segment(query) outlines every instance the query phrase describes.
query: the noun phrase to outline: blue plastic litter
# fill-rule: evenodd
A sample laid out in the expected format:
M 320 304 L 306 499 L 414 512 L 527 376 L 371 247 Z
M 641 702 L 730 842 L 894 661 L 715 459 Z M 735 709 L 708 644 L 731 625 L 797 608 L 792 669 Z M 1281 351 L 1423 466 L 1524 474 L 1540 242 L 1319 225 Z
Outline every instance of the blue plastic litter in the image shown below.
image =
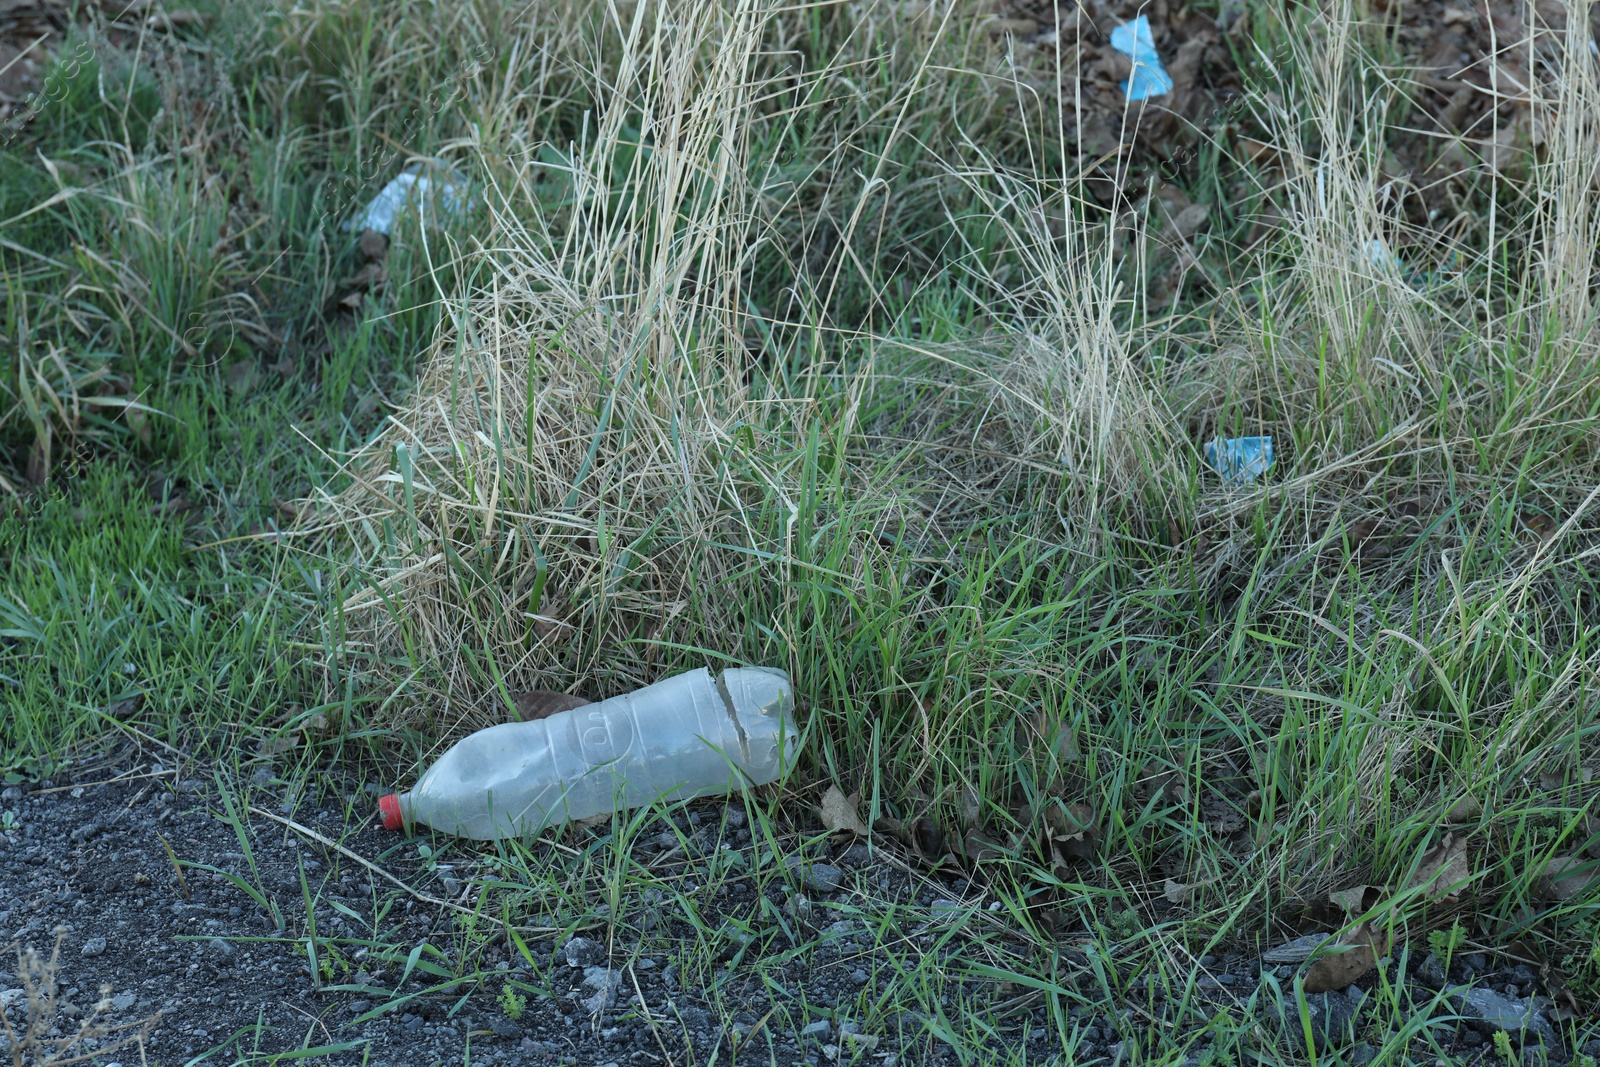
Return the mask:
M 1174 84 L 1156 52 L 1148 18 L 1141 15 L 1133 21 L 1114 28 L 1109 35 L 1110 45 L 1117 51 L 1129 57 L 1134 65 L 1129 78 L 1119 83 L 1129 101 L 1139 101 L 1171 92 Z
M 383 188 L 355 218 L 347 221 L 343 227 L 348 233 L 371 229 L 388 236 L 401 212 L 420 206 L 420 201 L 429 200 L 429 213 L 435 218 L 453 216 L 466 205 L 466 182 L 459 176 L 443 166 L 414 163 L 409 165 Z
M 1207 462 L 1230 483 L 1249 483 L 1264 475 L 1274 463 L 1273 440 L 1270 436 L 1228 438 L 1217 438 L 1203 446 Z

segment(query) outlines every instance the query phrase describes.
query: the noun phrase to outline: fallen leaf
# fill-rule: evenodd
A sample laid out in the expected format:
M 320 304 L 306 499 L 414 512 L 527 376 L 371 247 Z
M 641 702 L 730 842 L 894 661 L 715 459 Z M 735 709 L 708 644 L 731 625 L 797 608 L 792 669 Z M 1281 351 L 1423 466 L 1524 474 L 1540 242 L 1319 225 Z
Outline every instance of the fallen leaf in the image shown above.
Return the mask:
M 966 834 L 962 842 L 962 852 L 971 863 L 980 863 L 1009 858 L 1010 852 L 1002 843 L 974 829 Z
M 1173 225 L 1178 234 L 1185 238 L 1191 237 L 1201 229 L 1207 221 L 1210 209 L 1208 204 L 1196 203 L 1190 205 L 1179 212 L 1173 221 Z
M 1336 942 L 1333 951 L 1312 963 L 1305 975 L 1303 987 L 1307 994 L 1345 988 L 1372 969 L 1387 947 L 1386 940 L 1381 932 L 1375 929 L 1373 923 L 1369 922 L 1355 927 Z
M 1062 855 L 1071 859 L 1092 858 L 1097 852 L 1100 835 L 1094 810 L 1088 804 L 1077 802 L 1065 805 L 1052 805 L 1045 810 L 1045 821 L 1051 840 Z
M 303 735 L 297 731 L 291 731 L 287 733 L 277 735 L 263 739 L 257 746 L 257 754 L 264 757 L 273 757 L 285 754 L 301 746 L 304 740 Z
M 1377 887 L 1360 885 L 1328 894 L 1330 902 L 1341 908 L 1344 913 L 1351 916 L 1363 914 L 1376 904 L 1382 891 Z
M 859 793 L 847 796 L 835 785 L 830 785 L 825 792 L 820 805 L 820 815 L 823 826 L 830 833 L 846 832 L 861 837 L 869 836 L 868 829 L 859 816 Z
M 512 692 L 513 713 L 517 721 L 529 722 L 543 719 L 555 714 L 586 706 L 592 702 L 564 692 L 547 690 Z
M 1305 935 L 1265 951 L 1261 957 L 1263 962 L 1274 965 L 1292 965 L 1301 963 L 1310 958 L 1320 946 L 1326 943 L 1331 935 L 1326 932 Z
M 124 721 L 132 717 L 139 709 L 143 701 L 143 692 L 136 692 L 128 696 L 123 697 L 114 701 L 106 707 L 105 714 L 119 721 Z
M 982 809 L 981 800 L 976 790 L 969 785 L 962 790 L 960 817 L 960 825 L 968 830 L 976 829 L 982 822 Z
M 1541 891 L 1547 899 L 1562 901 L 1570 900 L 1585 893 L 1596 878 L 1596 861 L 1574 855 L 1554 858 L 1545 867 L 1541 881 Z
M 145 409 L 135 406 L 128 406 L 121 411 L 124 421 L 137 439 L 143 444 L 149 444 L 151 432 L 148 418 Z
M 382 260 L 386 255 L 389 242 L 387 235 L 373 229 L 367 229 L 362 231 L 358 239 L 358 246 L 361 253 L 371 260 Z
M 909 828 L 911 842 L 924 860 L 932 864 L 938 864 L 949 857 L 948 839 L 944 833 L 932 820 L 925 817 L 919 817 L 910 824 Z
M 257 367 L 254 360 L 248 359 L 240 359 L 229 365 L 224 374 L 225 383 L 229 391 L 236 394 L 248 392 L 254 385 L 257 377 Z
M 1522 513 L 1517 517 L 1523 527 L 1537 536 L 1540 540 L 1547 541 L 1554 535 L 1557 529 L 1557 523 L 1551 516 L 1534 513 Z
M 1460 889 L 1472 878 L 1472 871 L 1467 859 L 1465 839 L 1459 839 L 1452 833 L 1447 833 L 1441 842 L 1423 854 L 1415 874 L 1405 887 L 1407 891 L 1421 888 L 1423 897 L 1430 902 L 1455 904 Z

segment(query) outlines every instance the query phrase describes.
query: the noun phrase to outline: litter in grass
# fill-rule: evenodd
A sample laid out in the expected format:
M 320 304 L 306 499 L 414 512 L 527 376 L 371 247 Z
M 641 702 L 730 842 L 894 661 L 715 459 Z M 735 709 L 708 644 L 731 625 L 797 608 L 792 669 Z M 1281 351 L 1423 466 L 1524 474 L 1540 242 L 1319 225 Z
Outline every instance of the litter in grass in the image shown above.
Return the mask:
M 465 207 L 467 200 L 467 183 L 460 175 L 438 163 L 411 163 L 378 193 L 356 217 L 343 224 L 345 232 L 371 231 L 388 236 L 402 212 L 432 200 L 423 210 L 437 219 L 454 217 Z
M 600 816 L 649 803 L 732 792 L 744 784 L 763 785 L 779 780 L 795 765 L 799 738 L 793 722 L 793 690 L 787 673 L 770 668 L 730 668 L 715 678 L 703 667 L 611 699 L 558 711 L 545 717 L 488 727 L 464 738 L 428 769 L 410 792 L 379 798 L 385 827 L 394 831 L 420 822 L 440 831 L 479 840 L 526 836 L 553 825 Z
M 1218 437 L 1205 445 L 1205 455 L 1208 463 L 1230 483 L 1251 483 L 1267 473 L 1274 463 L 1273 440 L 1271 436 L 1257 436 L 1225 439 Z
M 1131 59 L 1133 65 L 1128 79 L 1119 82 L 1128 101 L 1140 101 L 1172 92 L 1174 84 L 1156 51 L 1148 18 L 1142 15 L 1132 21 L 1114 28 L 1110 34 L 1111 47 Z

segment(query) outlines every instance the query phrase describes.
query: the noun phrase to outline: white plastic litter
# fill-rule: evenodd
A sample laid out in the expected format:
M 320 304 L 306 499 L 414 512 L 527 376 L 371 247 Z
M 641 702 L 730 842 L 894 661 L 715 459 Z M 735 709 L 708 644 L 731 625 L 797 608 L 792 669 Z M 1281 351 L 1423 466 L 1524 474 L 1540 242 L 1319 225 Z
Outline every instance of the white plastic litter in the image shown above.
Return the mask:
M 427 214 L 435 218 L 449 218 L 466 206 L 466 181 L 449 169 L 437 164 L 412 163 L 386 185 L 358 215 L 344 224 L 345 232 L 371 230 L 389 236 L 401 212 L 419 207 L 425 199 Z
M 786 672 L 767 668 L 731 668 L 715 678 L 704 668 L 673 677 L 635 692 L 533 721 L 501 724 L 467 736 L 428 769 L 411 791 L 379 799 L 386 828 L 399 829 L 421 823 L 454 835 L 481 840 L 530 836 L 549 826 L 646 804 L 735 791 L 744 786 L 776 782 L 793 767 L 799 738 L 793 719 L 793 690 Z
M 1400 273 L 1403 266 L 1402 262 L 1394 252 L 1390 250 L 1382 238 L 1374 237 L 1366 245 L 1367 256 L 1372 265 L 1384 271 L 1396 273 Z
M 1273 440 L 1270 436 L 1228 438 L 1217 438 L 1205 445 L 1205 455 L 1208 462 L 1228 483 L 1250 483 L 1263 476 L 1274 463 Z
M 1139 101 L 1171 92 L 1174 84 L 1156 51 L 1148 18 L 1142 15 L 1134 20 L 1114 28 L 1109 35 L 1110 44 L 1117 51 L 1129 57 L 1134 65 L 1128 79 L 1119 83 L 1129 101 Z

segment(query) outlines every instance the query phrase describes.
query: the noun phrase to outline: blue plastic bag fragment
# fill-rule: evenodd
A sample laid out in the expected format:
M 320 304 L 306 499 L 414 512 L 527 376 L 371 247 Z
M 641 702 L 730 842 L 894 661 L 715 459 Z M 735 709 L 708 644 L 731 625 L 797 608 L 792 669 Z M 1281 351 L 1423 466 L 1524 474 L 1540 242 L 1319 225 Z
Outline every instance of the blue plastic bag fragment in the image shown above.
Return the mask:
M 422 201 L 427 200 L 429 212 L 435 219 L 455 216 L 466 204 L 466 182 L 459 175 L 445 167 L 433 164 L 412 163 L 384 187 L 355 218 L 346 221 L 342 228 L 348 233 L 370 229 L 386 235 L 390 234 L 400 213 L 422 207 Z
M 1205 455 L 1209 464 L 1222 475 L 1225 481 L 1236 484 L 1252 482 L 1266 473 L 1274 463 L 1273 440 L 1270 436 L 1213 439 L 1204 446 Z
M 1129 57 L 1134 65 L 1129 78 L 1119 83 L 1129 101 L 1139 101 L 1171 92 L 1174 84 L 1156 52 L 1148 18 L 1142 15 L 1133 21 L 1114 28 L 1109 35 L 1110 44 L 1117 51 Z

